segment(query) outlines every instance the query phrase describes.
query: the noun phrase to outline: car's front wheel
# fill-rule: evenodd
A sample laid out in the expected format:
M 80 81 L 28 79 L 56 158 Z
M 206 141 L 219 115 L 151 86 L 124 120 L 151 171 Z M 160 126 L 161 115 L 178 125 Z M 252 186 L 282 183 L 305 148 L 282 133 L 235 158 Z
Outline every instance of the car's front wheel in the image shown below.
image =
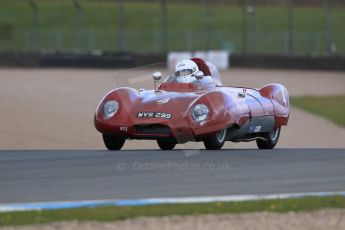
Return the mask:
M 273 149 L 277 143 L 279 139 L 280 135 L 280 128 L 278 128 L 273 131 L 269 133 L 265 133 L 261 136 L 266 139 L 265 140 L 261 140 L 261 139 L 256 140 L 257 145 L 259 149 Z
M 204 138 L 204 144 L 207 150 L 218 150 L 222 148 L 226 140 L 227 129 L 226 128 L 224 129 L 219 131 L 215 134 Z
M 161 150 L 170 150 L 174 149 L 175 145 L 176 145 L 176 141 L 161 139 L 159 140 L 157 140 L 158 146 L 159 146 Z
M 125 142 L 125 138 L 118 137 L 110 135 L 103 134 L 103 140 L 105 145 L 107 149 L 112 151 L 119 150 L 122 148 Z

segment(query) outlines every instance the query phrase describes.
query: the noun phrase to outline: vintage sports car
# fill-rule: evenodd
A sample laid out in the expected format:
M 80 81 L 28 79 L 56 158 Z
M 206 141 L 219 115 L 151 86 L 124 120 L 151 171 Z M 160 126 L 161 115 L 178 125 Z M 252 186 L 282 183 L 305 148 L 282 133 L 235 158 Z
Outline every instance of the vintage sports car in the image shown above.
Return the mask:
M 203 141 L 206 149 L 215 150 L 221 149 L 225 141 L 240 142 L 256 141 L 258 149 L 273 149 L 277 143 L 280 135 L 281 127 L 287 125 L 289 117 L 289 97 L 286 88 L 279 84 L 270 84 L 258 89 L 239 87 L 228 87 L 222 85 L 218 70 L 214 65 L 198 58 L 193 58 L 199 69 L 193 76 L 198 80 L 194 83 L 182 83 L 176 81 L 176 75 L 167 77 L 159 86 L 152 90 L 138 90 L 127 87 L 117 88 L 108 93 L 99 104 L 94 119 L 95 128 L 102 134 L 105 145 L 109 150 L 120 150 L 127 139 L 145 139 L 156 140 L 161 150 L 172 150 L 177 143 L 184 143 L 190 141 Z M 155 85 L 161 80 L 161 73 L 156 71 L 153 75 Z

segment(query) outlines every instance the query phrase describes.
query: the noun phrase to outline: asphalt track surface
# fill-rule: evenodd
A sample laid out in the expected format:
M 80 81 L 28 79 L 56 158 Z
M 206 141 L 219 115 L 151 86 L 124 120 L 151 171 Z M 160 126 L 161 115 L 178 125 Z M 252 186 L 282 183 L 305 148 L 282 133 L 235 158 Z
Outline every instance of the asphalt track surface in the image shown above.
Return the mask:
M 57 151 L 53 150 L 21 151 L 0 151 L 0 203 L 66 201 L 112 199 L 125 199 L 171 197 L 206 196 L 260 194 L 341 191 L 345 191 L 345 149 L 301 149 L 253 150 L 229 150 L 220 151 L 190 150 L 161 151 L 157 150 L 130 150 L 117 152 L 84 150 L 72 151 L 65 150 Z

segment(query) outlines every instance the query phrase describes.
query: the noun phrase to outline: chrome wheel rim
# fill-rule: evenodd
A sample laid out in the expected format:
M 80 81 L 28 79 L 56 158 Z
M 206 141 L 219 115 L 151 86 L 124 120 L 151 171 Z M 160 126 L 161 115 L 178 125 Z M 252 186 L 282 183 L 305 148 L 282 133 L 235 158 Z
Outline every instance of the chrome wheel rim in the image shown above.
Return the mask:
M 220 131 L 216 134 L 216 138 L 219 143 L 223 142 L 225 138 L 226 134 L 226 129 L 224 129 Z
M 279 129 L 278 129 L 274 130 L 274 131 L 270 133 L 270 137 L 272 141 L 276 141 L 277 137 L 278 137 Z

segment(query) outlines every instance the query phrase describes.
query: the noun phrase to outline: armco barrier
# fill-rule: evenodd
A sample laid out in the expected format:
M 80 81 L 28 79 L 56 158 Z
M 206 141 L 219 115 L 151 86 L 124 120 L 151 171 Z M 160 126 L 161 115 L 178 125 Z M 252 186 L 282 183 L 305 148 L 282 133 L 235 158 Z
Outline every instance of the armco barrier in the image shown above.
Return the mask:
M 87 54 L 48 54 L 40 55 L 39 62 L 41 67 L 83 67 L 106 68 L 121 68 L 132 67 L 136 65 L 134 55 L 127 53 L 116 53 L 114 54 L 103 54 L 99 55 Z
M 63 53 L 47 54 L 27 53 L 0 53 L 0 66 L 15 67 L 76 67 L 99 68 L 125 68 L 139 66 L 148 66 L 151 64 L 161 64 L 163 68 L 166 65 L 166 61 L 167 55 L 162 53 L 142 54 L 120 53 L 87 54 Z M 230 67 L 263 68 L 303 69 L 326 70 L 345 70 L 345 56 L 323 56 L 319 57 L 307 56 L 295 56 L 273 55 L 244 55 L 232 54 L 230 57 Z
M 11 67 L 38 67 L 39 65 L 39 56 L 38 54 L 30 53 L 1 53 L 0 56 L 0 66 Z
M 303 69 L 326 70 L 345 70 L 345 56 L 323 56 L 319 57 L 305 56 L 296 56 L 274 55 L 237 55 L 235 54 L 230 56 L 230 66 L 235 67 L 261 68 L 272 68 L 295 69 Z
M 15 67 L 71 67 L 104 68 L 124 68 L 136 66 L 136 60 L 133 54 L 129 53 L 115 53 L 93 54 L 86 54 L 64 53 L 43 54 L 33 53 L 0 53 L 0 66 Z

